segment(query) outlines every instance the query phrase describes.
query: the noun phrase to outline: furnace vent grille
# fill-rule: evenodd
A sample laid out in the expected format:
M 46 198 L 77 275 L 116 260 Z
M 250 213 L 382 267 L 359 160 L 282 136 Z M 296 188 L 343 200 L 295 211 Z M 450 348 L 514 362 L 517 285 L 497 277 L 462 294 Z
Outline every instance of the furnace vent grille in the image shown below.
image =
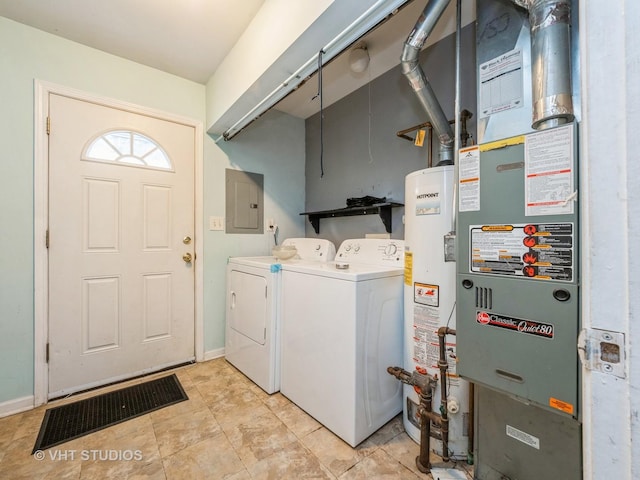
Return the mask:
M 492 288 L 476 287 L 475 291 L 476 295 L 476 308 L 492 309 Z

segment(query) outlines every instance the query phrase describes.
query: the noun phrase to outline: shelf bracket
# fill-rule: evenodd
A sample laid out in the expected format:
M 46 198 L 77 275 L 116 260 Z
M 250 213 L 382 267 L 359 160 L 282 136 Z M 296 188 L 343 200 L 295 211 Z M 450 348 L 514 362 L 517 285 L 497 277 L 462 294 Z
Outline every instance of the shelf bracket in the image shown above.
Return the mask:
M 310 216 L 309 214 L 309 220 L 316 234 L 319 234 L 320 220 L 320 216 L 311 214 Z
M 391 206 L 381 206 L 378 213 L 384 225 L 387 232 L 390 233 L 392 232 L 392 223 Z

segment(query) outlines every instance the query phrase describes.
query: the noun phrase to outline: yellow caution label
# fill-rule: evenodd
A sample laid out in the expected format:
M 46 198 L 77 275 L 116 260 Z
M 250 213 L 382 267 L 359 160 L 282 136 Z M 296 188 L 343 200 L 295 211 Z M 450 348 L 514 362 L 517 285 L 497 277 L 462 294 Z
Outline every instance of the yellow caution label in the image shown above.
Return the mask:
M 422 147 L 424 143 L 425 134 L 425 130 L 419 129 L 416 133 L 416 137 L 414 141 L 414 145 L 420 147 Z
M 412 252 L 405 252 L 404 258 L 405 262 L 404 267 L 404 281 L 405 285 L 410 286 L 412 285 L 412 275 L 413 261 Z
M 516 145 L 524 143 L 525 139 L 525 135 L 522 135 L 513 137 L 492 142 L 487 143 L 480 145 L 480 151 L 483 152 L 489 151 L 497 149 L 504 148 L 508 146 Z
M 573 414 L 574 412 L 574 406 L 571 404 L 555 398 L 551 397 L 550 397 L 549 401 L 549 405 L 553 408 L 557 409 L 565 413 L 569 414 Z
M 478 146 L 477 145 L 473 145 L 473 146 L 460 149 L 459 152 L 461 154 L 466 153 L 470 151 L 472 151 L 478 148 Z
M 514 227 L 511 225 L 484 225 L 486 226 L 482 226 L 482 231 L 512 231 Z

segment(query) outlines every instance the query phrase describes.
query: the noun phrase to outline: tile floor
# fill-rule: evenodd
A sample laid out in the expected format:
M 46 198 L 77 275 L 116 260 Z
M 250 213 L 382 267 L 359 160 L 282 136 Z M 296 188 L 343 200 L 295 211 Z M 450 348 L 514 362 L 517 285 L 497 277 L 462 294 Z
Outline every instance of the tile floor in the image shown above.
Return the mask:
M 225 479 L 234 480 L 257 479 L 415 479 L 431 479 L 431 475 L 422 474 L 416 468 L 415 459 L 420 449 L 404 432 L 399 415 L 354 449 L 350 447 L 279 393 L 268 395 L 221 358 L 175 369 L 189 400 L 100 431 L 44 451 L 44 459 L 38 460 L 31 453 L 46 409 L 105 391 L 99 390 L 52 402 L 45 407 L 0 419 L 0 479 L 151 479 L 166 480 Z M 472 478 L 471 467 L 460 461 L 456 466 L 468 480 Z M 148 380 L 152 376 L 109 387 L 113 389 Z M 433 456 L 432 462 L 438 462 L 438 457 Z

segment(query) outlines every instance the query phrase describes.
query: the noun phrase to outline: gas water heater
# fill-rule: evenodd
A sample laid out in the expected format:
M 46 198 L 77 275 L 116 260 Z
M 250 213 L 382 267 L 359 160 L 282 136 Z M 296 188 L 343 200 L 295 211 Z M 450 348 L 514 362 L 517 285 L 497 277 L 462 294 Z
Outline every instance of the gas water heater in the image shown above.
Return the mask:
M 452 230 L 453 206 L 454 166 L 441 166 L 413 172 L 405 177 L 405 287 L 404 297 L 405 325 L 405 348 L 404 369 L 411 372 L 415 370 L 438 378 L 439 342 L 437 331 L 442 325 L 454 329 L 456 325 L 455 279 L 456 269 L 455 262 L 445 262 L 443 243 L 444 236 Z M 448 366 L 447 412 L 449 419 L 449 432 L 448 449 L 452 459 L 468 459 L 469 384 L 458 376 L 456 368 L 456 336 L 446 336 L 446 355 Z M 404 385 L 404 401 L 403 420 L 406 431 L 414 441 L 420 442 L 420 420 L 417 414 L 419 399 L 412 386 Z M 435 386 L 432 409 L 437 412 L 442 408 L 440 397 L 440 386 Z M 439 453 L 443 452 L 441 439 L 434 439 L 431 443 L 432 451 Z

